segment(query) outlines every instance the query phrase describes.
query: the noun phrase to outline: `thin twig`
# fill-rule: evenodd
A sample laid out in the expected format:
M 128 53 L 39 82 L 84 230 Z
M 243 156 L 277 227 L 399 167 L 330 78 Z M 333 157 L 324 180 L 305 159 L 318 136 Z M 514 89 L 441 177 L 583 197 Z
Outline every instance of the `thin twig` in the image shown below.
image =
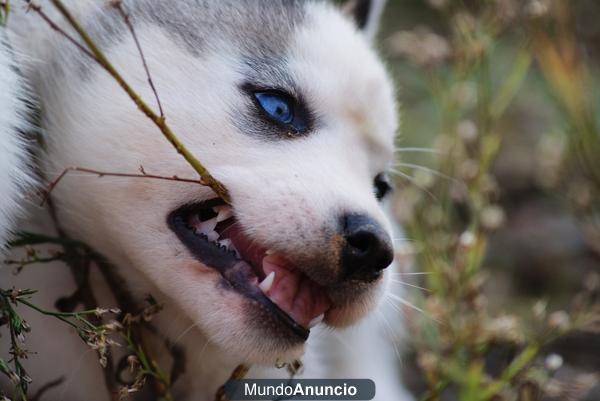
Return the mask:
M 37 390 L 37 392 L 32 396 L 31 396 L 29 401 L 37 401 L 41 400 L 44 395 L 50 390 L 60 385 L 65 381 L 65 377 L 60 377 L 58 378 L 45 384 Z
M 44 205 L 47 201 L 51 193 L 64 177 L 70 172 L 81 172 L 96 175 L 100 178 L 105 177 L 138 178 L 142 178 L 160 180 L 180 182 L 188 183 L 192 183 L 200 185 L 204 185 L 200 180 L 181 178 L 177 176 L 164 176 L 148 174 L 142 166 L 140 166 L 140 174 L 126 173 L 108 172 L 92 169 L 73 166 L 64 169 L 58 177 L 51 182 L 46 189 L 41 191 L 42 199 L 41 205 Z
M 159 96 L 151 76 L 147 62 L 133 25 L 131 22 L 130 14 L 126 12 L 123 5 L 121 0 L 112 0 L 111 5 L 116 8 L 122 17 L 130 32 L 137 48 L 139 54 L 147 77 L 148 83 L 155 97 L 159 110 L 161 118 L 165 121 L 165 116 Z
M 234 370 L 229 378 L 226 383 L 233 380 L 239 380 L 244 378 L 249 371 L 249 367 L 244 364 L 239 364 Z M 216 393 L 215 397 L 215 401 L 229 401 L 225 393 L 225 384 L 219 388 Z

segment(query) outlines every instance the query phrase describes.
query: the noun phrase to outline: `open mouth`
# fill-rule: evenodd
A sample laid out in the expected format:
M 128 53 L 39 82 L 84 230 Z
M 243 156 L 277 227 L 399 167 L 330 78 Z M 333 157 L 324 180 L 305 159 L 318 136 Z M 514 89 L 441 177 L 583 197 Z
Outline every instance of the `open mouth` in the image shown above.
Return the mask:
M 282 324 L 304 340 L 308 338 L 310 329 L 322 320 L 325 312 L 331 307 L 331 302 L 327 296 L 325 289 L 294 267 L 280 255 L 257 243 L 247 236 L 233 214 L 232 208 L 219 199 L 213 199 L 201 203 L 183 206 L 170 214 L 168 220 L 170 227 L 195 258 L 208 267 L 215 269 L 234 290 L 250 299 L 278 319 Z

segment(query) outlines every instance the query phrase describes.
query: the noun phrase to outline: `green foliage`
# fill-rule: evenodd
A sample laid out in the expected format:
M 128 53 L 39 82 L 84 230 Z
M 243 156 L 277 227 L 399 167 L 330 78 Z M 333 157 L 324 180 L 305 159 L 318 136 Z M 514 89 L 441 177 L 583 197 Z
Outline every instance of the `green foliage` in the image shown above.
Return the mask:
M 132 393 L 140 391 L 150 379 L 158 400 L 171 401 L 170 388 L 171 378 L 161 368 L 147 351 L 139 330 L 148 325 L 154 315 L 163 308 L 149 296 L 147 306 L 137 313 L 122 313 L 119 308 L 95 308 L 82 311 L 54 311 L 44 309 L 33 303 L 34 290 L 0 289 L 0 327 L 5 326 L 9 332 L 11 346 L 10 351 L 11 359 L 7 361 L 0 359 L 0 372 L 8 377 L 14 385 L 13 400 L 28 401 L 28 385 L 32 380 L 28 375 L 23 363 L 30 352 L 23 347 L 27 333 L 32 329 L 17 311 L 19 306 L 28 308 L 43 315 L 56 319 L 73 328 L 82 341 L 97 352 L 100 365 L 110 373 L 112 369 L 111 348 L 124 346 L 128 349 L 127 366 L 133 374 L 133 383 L 109 390 L 119 393 L 119 399 L 126 399 Z M 110 268 L 102 257 L 96 254 L 86 244 L 64 237 L 54 237 L 28 232 L 22 232 L 9 245 L 14 248 L 22 247 L 26 250 L 24 259 L 18 261 L 6 260 L 6 264 L 16 266 L 15 273 L 19 273 L 27 266 L 58 261 L 63 261 L 68 265 L 87 270 L 89 261 L 93 260 L 104 269 Z M 88 274 L 83 274 L 84 280 L 79 282 L 80 287 L 65 305 L 71 308 L 84 301 L 78 298 L 86 291 Z M 48 257 L 43 257 L 35 247 L 43 244 L 60 245 L 64 250 L 60 252 L 54 252 Z M 118 319 L 103 320 L 108 315 L 116 315 Z
M 496 305 L 490 307 L 486 288 L 490 272 L 486 257 L 490 237 L 503 223 L 506 216 L 499 202 L 500 194 L 493 168 L 506 139 L 508 113 L 522 94 L 522 86 L 533 79 L 551 87 L 564 115 L 576 167 L 570 169 L 572 177 L 586 177 L 588 187 L 600 189 L 600 181 L 595 181 L 598 165 L 592 156 L 600 154 L 600 144 L 593 107 L 577 68 L 565 63 L 564 56 L 552 41 L 542 41 L 542 32 L 555 22 L 551 14 L 534 15 L 516 2 L 483 2 L 468 6 L 466 2 L 430 1 L 439 13 L 437 31 L 447 32 L 444 36 L 422 26 L 413 30 L 394 33 L 386 43 L 391 52 L 404 60 L 404 66 L 397 62 L 396 67 L 402 70 L 401 80 L 411 73 L 410 86 L 423 97 L 403 108 L 404 130 L 413 140 L 409 146 L 435 144 L 436 158 L 426 168 L 402 161 L 397 166 L 414 171 L 412 177 L 404 170 L 399 171 L 399 193 L 396 204 L 410 239 L 418 268 L 426 272 L 424 282 L 428 292 L 417 296 L 417 306 L 425 313 L 407 312 L 418 364 L 426 380 L 428 389 L 421 399 L 431 401 L 449 396 L 460 401 L 517 400 L 539 400 L 553 372 L 545 366 L 539 351 L 553 340 L 573 330 L 584 329 L 600 321 L 600 311 L 591 301 L 573 306 L 568 313 L 562 311 L 546 312 L 546 304 L 526 305 L 519 310 L 506 312 Z M 492 372 L 486 366 L 490 353 L 502 349 L 507 360 L 501 370 Z M 499 8 L 514 3 L 515 12 L 508 15 Z M 544 74 L 539 75 L 535 60 Z
M 8 17 L 9 9 L 9 4 L 8 0 L 0 0 L 0 26 L 1 26 L 5 25 Z

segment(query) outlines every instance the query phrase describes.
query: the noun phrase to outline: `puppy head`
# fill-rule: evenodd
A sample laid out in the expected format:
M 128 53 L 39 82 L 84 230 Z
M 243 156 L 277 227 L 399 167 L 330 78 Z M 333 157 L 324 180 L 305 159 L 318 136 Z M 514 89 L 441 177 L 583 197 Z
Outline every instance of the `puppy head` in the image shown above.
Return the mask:
M 172 14 L 181 6 L 169 5 L 170 14 L 162 15 L 160 9 L 140 10 L 137 29 L 169 125 L 193 154 L 230 190 L 232 205 L 224 205 L 208 188 L 193 184 L 145 179 L 70 177 L 54 192 L 67 229 L 111 258 L 124 271 L 142 272 L 169 300 L 183 310 L 208 337 L 228 351 L 252 361 L 270 361 L 299 355 L 311 326 L 319 321 L 334 327 L 350 325 L 371 309 L 381 290 L 385 269 L 393 260 L 390 224 L 382 210 L 381 199 L 389 189 L 384 173 L 392 161 L 394 136 L 397 126 L 392 85 L 363 32 L 343 12 L 321 2 L 257 1 L 202 12 L 182 8 L 179 16 Z M 71 164 L 105 171 L 136 172 L 141 164 L 148 173 L 194 178 L 194 172 L 104 72 L 91 65 L 82 86 L 66 82 L 45 95 L 49 105 L 47 127 L 55 133 L 49 144 L 49 166 L 56 172 Z M 150 104 L 153 98 L 131 38 L 124 34 L 109 47 L 109 58 Z M 218 27 L 204 33 L 182 32 L 193 12 L 202 14 L 196 28 L 216 20 Z M 158 14 L 167 24 L 157 26 Z M 136 278 L 128 279 L 135 290 Z

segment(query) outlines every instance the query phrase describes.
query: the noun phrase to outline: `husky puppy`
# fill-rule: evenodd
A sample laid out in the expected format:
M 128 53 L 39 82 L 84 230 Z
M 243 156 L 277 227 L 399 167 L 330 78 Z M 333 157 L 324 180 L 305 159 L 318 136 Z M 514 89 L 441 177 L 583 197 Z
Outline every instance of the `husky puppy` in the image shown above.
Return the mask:
M 353 0 L 341 8 L 319 0 L 132 0 L 124 2 L 140 42 L 168 124 L 193 154 L 230 190 L 232 206 L 219 201 L 209 188 L 189 183 L 69 174 L 52 193 L 58 220 L 70 237 L 80 239 L 108 258 L 136 300 L 151 294 L 166 308 L 153 321 L 160 333 L 186 351 L 185 373 L 174 385 L 176 400 L 208 400 L 240 362 L 267 366 L 305 356 L 305 377 L 366 377 L 375 380 L 380 400 L 402 400 L 405 396 L 399 386 L 393 346 L 386 340 L 374 309 L 383 296 L 393 255 L 392 226 L 381 205 L 390 188 L 385 173 L 393 161 L 397 117 L 393 86 L 371 44 L 383 3 L 379 1 Z M 45 149 L 39 161 L 42 174 L 53 179 L 69 165 L 122 173 L 137 173 L 141 165 L 151 174 L 192 178 L 196 175 L 107 73 L 32 12 L 26 13 L 16 4 L 7 24 L 12 46 L 20 52 L 19 65 L 39 100 Z M 59 400 L 108 400 L 96 357 L 61 323 L 29 313 L 26 317 L 33 328 L 27 346 L 39 354 L 30 358 L 28 367 L 37 387 L 60 376 L 67 379 L 47 396 Z M 124 77 L 145 100 L 158 110 L 134 41 L 122 19 L 110 2 L 102 0 L 64 1 Z M 3 272 L 2 283 L 41 290 L 34 300 L 48 306 L 75 289 L 68 269 L 59 265 L 28 269 L 16 277 Z M 15 171 L 20 170 L 20 146 L 15 134 L 18 111 L 11 102 L 0 122 L 9 128 L 0 131 L 2 158 Z M 0 214 L 12 213 L 21 176 L 1 176 Z M 0 105 L 15 98 L 14 79 L 0 56 L 0 86 L 7 85 L 11 91 L 0 90 Z M 103 307 L 114 303 L 96 268 L 91 277 L 97 299 Z M 38 1 L 45 13 L 67 32 L 72 32 L 48 2 Z M 38 209 L 26 224 L 49 232 Z M 255 368 L 250 376 L 272 377 L 282 373 Z

